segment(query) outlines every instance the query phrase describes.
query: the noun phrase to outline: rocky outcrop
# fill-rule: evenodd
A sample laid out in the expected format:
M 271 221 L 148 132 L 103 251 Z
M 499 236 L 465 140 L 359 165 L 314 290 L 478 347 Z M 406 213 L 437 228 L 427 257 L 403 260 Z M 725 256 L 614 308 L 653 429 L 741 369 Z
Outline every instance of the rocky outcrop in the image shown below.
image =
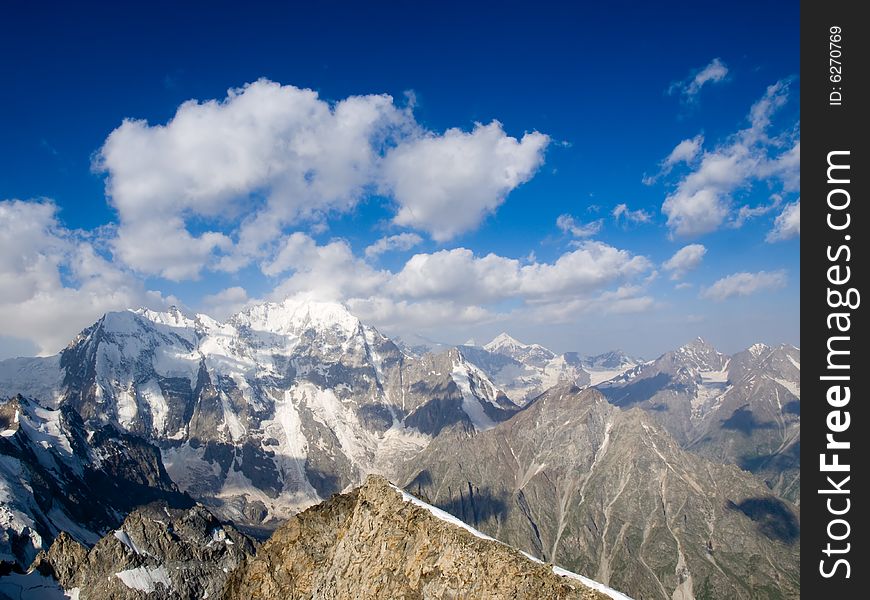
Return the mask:
M 226 600 L 282 599 L 369 600 L 388 598 L 426 599 L 469 598 L 507 599 L 530 598 L 606 600 L 608 596 L 587 587 L 574 577 L 557 575 L 551 566 L 531 560 L 517 551 L 450 520 L 418 500 L 402 492 L 381 478 L 372 476 L 358 489 L 332 498 L 299 514 L 278 529 L 270 540 L 231 576 L 225 596 Z
M 153 503 L 131 513 L 119 528 L 106 536 L 89 550 L 65 534 L 59 535 L 48 551 L 40 553 L 31 568 L 40 574 L 53 578 L 65 591 L 77 590 L 79 600 L 101 599 L 130 600 L 148 598 L 180 600 L 210 598 L 219 598 L 228 576 L 245 558 L 255 552 L 253 543 L 229 525 L 220 523 L 211 513 L 199 506 L 184 510 L 174 509 L 162 503 Z

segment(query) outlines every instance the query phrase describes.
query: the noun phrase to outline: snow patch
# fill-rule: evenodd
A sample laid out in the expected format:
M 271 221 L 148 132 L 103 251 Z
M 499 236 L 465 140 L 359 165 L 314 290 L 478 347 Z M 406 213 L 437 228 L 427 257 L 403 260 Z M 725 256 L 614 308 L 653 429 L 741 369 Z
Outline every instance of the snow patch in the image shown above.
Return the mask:
M 753 357 L 757 358 L 765 352 L 771 348 L 765 344 L 761 343 L 755 343 L 747 349 L 753 356 Z
M 78 600 L 79 594 L 79 588 L 74 588 L 68 591 L 63 590 L 54 579 L 43 575 L 34 570 L 26 574 L 12 573 L 0 578 L 0 593 L 6 597 L 18 600 Z
M 577 580 L 586 586 L 602 593 L 608 596 L 614 600 L 633 600 L 629 597 L 605 585 L 578 574 L 572 572 L 557 566 L 553 566 L 553 572 L 557 575 Z
M 783 387 L 800 400 L 800 387 L 799 382 L 796 382 L 780 378 L 772 378 L 775 382 Z
M 390 484 L 393 489 L 401 495 L 403 500 L 426 510 L 438 519 L 446 522 L 461 528 L 481 539 L 501 543 L 489 536 L 479 531 L 452 515 L 417 498 L 394 485 Z
M 139 567 L 122 571 L 115 574 L 124 584 L 128 588 L 150 593 L 156 590 L 158 584 L 162 585 L 171 590 L 172 588 L 168 573 L 164 566 L 158 567 Z

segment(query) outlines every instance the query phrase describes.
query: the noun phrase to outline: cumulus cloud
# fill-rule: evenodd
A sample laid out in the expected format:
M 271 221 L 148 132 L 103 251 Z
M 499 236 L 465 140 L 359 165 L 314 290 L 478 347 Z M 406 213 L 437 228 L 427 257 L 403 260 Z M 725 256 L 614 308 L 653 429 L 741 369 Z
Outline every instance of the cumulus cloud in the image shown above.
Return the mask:
M 748 127 L 731 136 L 728 140 L 714 149 L 703 153 L 698 160 L 697 165 L 677 183 L 676 189 L 667 196 L 661 210 L 667 217 L 667 224 L 674 237 L 694 237 L 716 230 L 726 221 L 732 210 L 732 195 L 739 190 L 749 189 L 755 181 L 766 181 L 772 185 L 778 182 L 785 189 L 795 185 L 795 160 L 799 169 L 799 139 L 790 144 L 791 132 L 775 138 L 769 136 L 768 131 L 773 113 L 787 102 L 788 94 L 788 82 L 782 81 L 768 87 L 765 94 L 750 110 Z M 785 144 L 786 150 L 779 152 Z
M 728 73 L 728 68 L 724 62 L 719 58 L 714 58 L 711 62 L 702 68 L 697 69 L 684 80 L 672 83 L 668 91 L 669 94 L 680 94 L 683 100 L 688 103 L 695 103 L 699 94 L 704 86 L 711 83 L 717 83 L 723 81 L 726 77 Z
M 334 240 L 322 245 L 303 233 L 295 233 L 287 237 L 275 260 L 263 267 L 265 271 L 275 276 L 287 274 L 273 292 L 274 299 L 291 295 L 341 301 L 358 310 L 360 316 L 378 325 L 390 325 L 427 322 L 435 326 L 438 315 L 455 315 L 465 321 L 497 319 L 505 317 L 505 304 L 522 307 L 527 315 L 552 313 L 552 305 L 574 302 L 573 306 L 597 306 L 602 310 L 615 310 L 618 306 L 629 307 L 637 299 L 630 294 L 620 296 L 618 304 L 596 301 L 604 294 L 637 282 L 649 274 L 652 266 L 648 259 L 600 242 L 584 241 L 552 262 L 523 261 L 494 254 L 478 256 L 465 247 L 413 255 L 398 271 L 379 270 L 355 256 L 344 240 Z
M 564 233 L 571 235 L 576 238 L 585 238 L 597 235 L 603 227 L 603 219 L 599 219 L 588 223 L 584 223 L 576 219 L 572 216 L 568 214 L 562 214 L 557 218 L 556 223 L 557 227 Z
M 383 237 L 367 247 L 364 252 L 366 257 L 371 259 L 379 256 L 384 253 L 392 251 L 406 251 L 422 243 L 423 239 L 418 235 L 414 233 L 408 233 L 404 233 Z
M 730 275 L 718 280 L 711 286 L 702 290 L 700 294 L 700 298 L 722 301 L 734 297 L 751 295 L 762 291 L 779 289 L 786 285 L 787 279 L 785 271 L 780 270 L 772 272 L 761 271 L 756 273 L 746 272 L 741 272 Z
M 166 304 L 158 293 L 146 291 L 140 282 L 112 264 L 98 252 L 91 240 L 82 233 L 68 230 L 58 221 L 56 204 L 46 200 L 32 201 L 8 200 L 0 202 L 0 287 L 4 291 L 0 299 L 0 328 L 6 337 L 31 341 L 42 355 L 56 353 L 81 330 L 94 322 L 105 312 L 144 305 L 159 308 Z
M 495 211 L 504 201 L 508 193 L 531 178 L 543 162 L 543 153 L 549 141 L 548 136 L 537 132 L 527 133 L 519 140 L 507 135 L 498 121 L 486 125 L 476 124 L 471 133 L 451 128 L 442 135 L 428 135 L 400 144 L 388 152 L 383 163 L 381 175 L 383 188 L 390 193 L 398 205 L 394 223 L 428 232 L 437 241 L 446 241 L 477 227 L 485 217 Z
M 701 133 L 693 138 L 682 140 L 663 161 L 663 167 L 667 168 L 671 168 L 676 165 L 682 163 L 691 163 L 698 156 L 703 145 L 704 137 Z
M 648 212 L 642 209 L 630 210 L 627 204 L 623 203 L 616 206 L 612 211 L 613 218 L 617 221 L 623 219 L 627 222 L 638 224 L 645 223 L 649 223 L 653 216 Z
M 219 320 L 224 320 L 232 315 L 237 313 L 254 303 L 254 299 L 249 298 L 246 290 L 239 286 L 232 286 L 214 294 L 204 296 L 202 300 L 202 310 L 207 314 Z
M 699 134 L 693 138 L 683 140 L 673 148 L 669 155 L 662 160 L 660 164 L 658 173 L 652 176 L 644 176 L 642 181 L 646 185 L 652 185 L 657 182 L 660 178 L 667 175 L 673 170 L 675 166 L 685 163 L 690 164 L 694 162 L 701 152 L 703 146 L 704 138 L 703 134 Z
M 391 330 L 406 333 L 436 328 L 442 330 L 446 327 L 477 325 L 503 320 L 504 316 L 492 312 L 483 307 L 472 305 L 464 305 L 448 300 L 430 300 L 418 302 L 412 302 L 380 296 L 365 298 L 351 298 L 346 301 L 348 308 L 357 316 L 365 322 L 374 324 L 387 331 Z
M 442 242 L 478 226 L 516 187 L 531 178 L 541 164 L 549 137 L 533 131 L 518 140 L 506 134 L 499 122 L 475 126 L 471 133 L 452 128 L 440 135 L 417 125 L 410 107 L 401 108 L 387 95 L 352 96 L 330 104 L 313 91 L 262 79 L 228 92 L 225 100 L 185 101 L 166 124 L 150 124 L 143 120 L 126 120 L 107 137 L 94 162 L 95 171 L 106 174 L 106 193 L 120 220 L 112 247 L 116 256 L 138 272 L 178 280 L 197 278 L 204 268 L 235 272 L 252 263 L 266 260 L 291 226 L 307 221 L 321 227 L 329 215 L 348 212 L 378 189 L 390 197 L 396 208 L 394 223 L 426 232 Z
M 703 259 L 707 251 L 706 247 L 700 244 L 690 244 L 680 249 L 669 259 L 662 265 L 665 270 L 671 272 L 671 279 L 676 280 L 681 279 L 685 274 L 699 266 Z
M 785 206 L 782 212 L 776 217 L 773 228 L 768 234 L 766 238 L 767 242 L 773 242 L 785 240 L 800 236 L 800 200 Z
M 166 125 L 150 125 L 142 120 L 126 120 L 108 136 L 96 159 L 95 168 L 107 174 L 106 191 L 120 218 L 116 251 L 127 264 L 142 272 L 177 279 L 189 278 L 214 259 L 215 252 L 229 253 L 230 239 L 219 230 L 226 220 L 243 218 L 233 258 L 223 263 L 230 271 L 241 267 L 268 242 L 278 237 L 282 225 L 327 212 L 348 210 L 358 202 L 366 185 L 373 181 L 379 143 L 395 129 L 408 125 L 409 116 L 393 104 L 392 97 L 381 95 L 351 97 L 330 105 L 311 90 L 260 80 L 229 91 L 224 101 L 184 102 Z M 208 219 L 217 230 L 191 233 L 190 221 Z M 158 251 L 141 242 L 159 230 L 162 248 Z M 179 270 L 175 265 L 182 256 L 186 264 Z
M 782 203 L 783 199 L 781 194 L 773 194 L 768 203 L 755 206 L 751 206 L 747 205 L 741 206 L 733 217 L 729 224 L 732 228 L 740 228 L 749 220 L 765 215 L 777 209 Z
M 313 298 L 325 300 L 344 300 L 352 297 L 369 296 L 386 283 L 390 273 L 376 270 L 363 260 L 356 257 L 348 243 L 340 239 L 321 245 L 304 233 L 295 232 L 284 239 L 275 258 L 262 266 L 263 273 L 272 276 L 293 272 L 273 291 L 273 298 L 278 299 L 288 296 L 304 293 Z

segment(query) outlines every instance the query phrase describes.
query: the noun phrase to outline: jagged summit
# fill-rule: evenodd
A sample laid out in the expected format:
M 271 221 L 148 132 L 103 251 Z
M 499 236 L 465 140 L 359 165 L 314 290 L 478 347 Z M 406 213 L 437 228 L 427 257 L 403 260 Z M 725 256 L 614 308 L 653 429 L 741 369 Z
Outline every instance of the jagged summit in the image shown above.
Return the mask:
M 276 333 L 295 333 L 306 328 L 323 329 L 335 329 L 349 336 L 357 331 L 361 325 L 359 319 L 355 316 L 341 303 L 319 301 L 289 297 L 280 302 L 268 302 L 247 308 L 229 319 L 230 323 L 247 326 L 252 329 Z

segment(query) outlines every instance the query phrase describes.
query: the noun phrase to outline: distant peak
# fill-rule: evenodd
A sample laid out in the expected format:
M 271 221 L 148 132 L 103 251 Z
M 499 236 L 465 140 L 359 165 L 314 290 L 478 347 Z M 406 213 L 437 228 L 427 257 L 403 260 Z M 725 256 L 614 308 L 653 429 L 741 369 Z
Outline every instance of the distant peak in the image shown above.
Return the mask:
M 517 340 L 505 332 L 502 332 L 486 345 L 483 347 L 486 349 L 505 347 L 526 347 L 527 345 Z
M 754 344 L 747 349 L 756 358 L 771 348 L 766 344 L 758 342 Z
M 681 349 L 695 349 L 699 348 L 704 349 L 714 349 L 712 345 L 710 344 L 700 336 L 699 336 L 694 339 L 681 347 Z

